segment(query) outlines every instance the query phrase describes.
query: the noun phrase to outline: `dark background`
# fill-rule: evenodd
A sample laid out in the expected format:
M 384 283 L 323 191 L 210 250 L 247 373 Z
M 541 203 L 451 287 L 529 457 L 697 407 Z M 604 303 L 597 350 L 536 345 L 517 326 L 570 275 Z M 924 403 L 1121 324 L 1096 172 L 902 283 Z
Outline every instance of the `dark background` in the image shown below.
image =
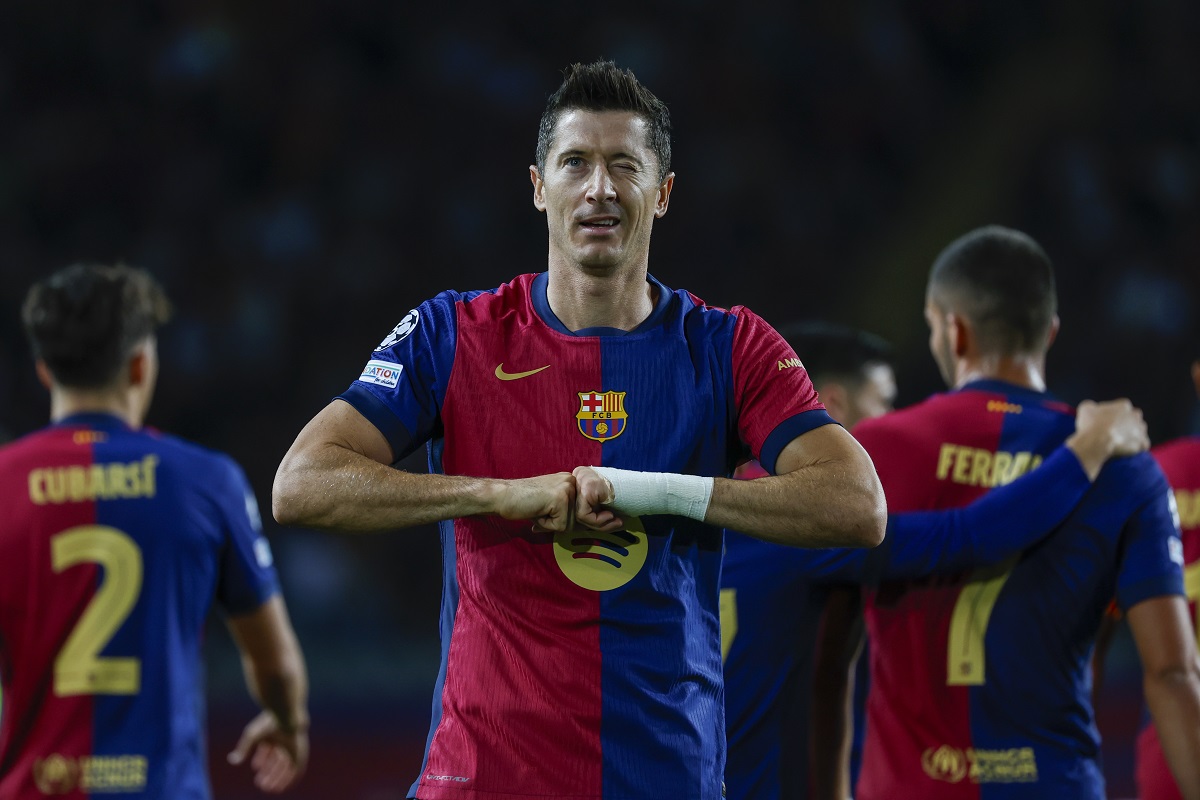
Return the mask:
M 1063 329 L 1048 363 L 1052 389 L 1067 401 L 1125 395 L 1145 409 L 1156 443 L 1198 427 L 1185 367 L 1200 351 L 1196 304 L 1200 301 L 1200 6 L 1187 0 L 792 3 L 687 1 L 619 5 L 357 2 L 5 3 L 0 21 L 0 427 L 13 437 L 45 424 L 48 398 L 36 383 L 17 319 L 28 284 L 73 261 L 127 261 L 156 273 L 177 303 L 177 319 L 161 333 L 162 380 L 149 423 L 233 454 L 246 469 L 265 509 L 276 464 L 304 423 L 357 376 L 371 349 L 411 307 L 444 288 L 490 288 L 519 273 L 545 269 L 545 221 L 532 207 L 528 174 L 541 108 L 569 62 L 607 56 L 630 68 L 672 108 L 677 179 L 669 214 L 656 225 L 650 270 L 669 285 L 687 287 L 714 305 L 746 304 L 774 323 L 823 318 L 867 328 L 894 342 L 903 404 L 942 388 L 927 351 L 921 308 L 927 267 L 946 242 L 978 224 L 998 222 L 1032 233 L 1057 263 Z M 435 666 L 440 557 L 432 528 L 357 538 L 283 529 L 266 522 L 313 677 L 312 773 L 293 797 L 377 800 L 401 798 L 419 763 Z M 1135 658 L 1120 640 L 1102 705 L 1113 793 L 1129 793 L 1129 740 L 1139 712 Z M 227 638 L 216 625 L 209 648 L 214 758 L 229 749 L 250 709 Z M 215 766 L 219 797 L 254 796 L 244 775 Z

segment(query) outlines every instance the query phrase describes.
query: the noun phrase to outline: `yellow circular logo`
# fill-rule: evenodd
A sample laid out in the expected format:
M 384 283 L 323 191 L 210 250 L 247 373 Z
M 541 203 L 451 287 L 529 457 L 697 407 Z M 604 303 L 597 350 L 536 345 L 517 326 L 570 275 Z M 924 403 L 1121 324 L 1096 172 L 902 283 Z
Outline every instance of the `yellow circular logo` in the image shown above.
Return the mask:
M 648 538 L 640 518 L 632 517 L 626 520 L 626 529 L 610 533 L 582 530 L 556 533 L 554 537 L 554 554 L 560 569 L 575 584 L 593 591 L 607 591 L 625 585 L 639 572 L 645 563 L 648 552 Z
M 78 766 L 74 759 L 70 759 L 59 754 L 52 754 L 46 758 L 35 760 L 33 772 L 35 784 L 42 793 L 50 795 L 59 794 L 66 794 L 74 790 L 77 782 L 79 770 Z
M 947 744 L 940 747 L 927 749 L 922 755 L 922 766 L 927 775 L 933 779 L 953 783 L 959 782 L 967 775 L 967 760 L 964 752 Z

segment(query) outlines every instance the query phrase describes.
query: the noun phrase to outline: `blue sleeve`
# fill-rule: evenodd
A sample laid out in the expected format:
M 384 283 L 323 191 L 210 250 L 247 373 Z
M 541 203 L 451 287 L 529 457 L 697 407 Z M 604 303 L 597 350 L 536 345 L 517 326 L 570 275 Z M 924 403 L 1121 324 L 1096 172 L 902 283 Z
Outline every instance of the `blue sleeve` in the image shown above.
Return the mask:
M 1162 477 L 1148 502 L 1144 503 L 1130 519 L 1122 532 L 1122 553 L 1117 575 L 1116 602 L 1123 612 L 1142 601 L 1161 596 L 1184 594 L 1183 569 L 1184 558 L 1179 521 L 1169 487 Z
M 388 439 L 395 460 L 400 460 L 436 435 L 440 421 L 440 411 L 453 362 L 457 338 L 457 301 L 464 296 L 453 292 L 445 292 L 409 311 L 373 352 L 358 379 L 338 398 L 350 404 L 375 426 Z
M 934 574 L 950 574 L 1002 562 L 1038 542 L 1067 518 L 1092 485 L 1075 455 L 1062 445 L 1037 469 L 1007 485 L 998 487 L 966 507 L 937 511 L 890 514 L 884 542 L 873 549 L 832 549 L 805 551 L 801 567 L 813 578 L 873 584 L 883 580 L 913 579 Z
M 273 564 L 271 549 L 262 532 L 260 515 L 255 497 L 241 469 L 230 460 L 223 460 L 223 479 L 214 488 L 218 490 L 215 500 L 224 519 L 227 537 L 222 550 L 216 597 L 217 602 L 226 613 L 233 616 L 254 611 L 279 590 L 278 579 Z

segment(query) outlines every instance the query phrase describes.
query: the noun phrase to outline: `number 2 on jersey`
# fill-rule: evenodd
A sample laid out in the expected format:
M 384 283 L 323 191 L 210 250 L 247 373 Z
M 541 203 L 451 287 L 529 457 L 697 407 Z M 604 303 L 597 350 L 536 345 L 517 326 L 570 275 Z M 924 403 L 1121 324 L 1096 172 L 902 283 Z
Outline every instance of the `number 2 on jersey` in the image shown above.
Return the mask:
M 1002 590 L 1011 573 L 1015 559 L 994 567 L 978 570 L 972 574 L 972 580 L 963 587 L 955 604 L 951 618 L 947 648 L 947 686 L 964 686 L 981 685 L 985 684 L 985 637 L 991 614 Z
M 102 582 L 56 658 L 54 672 L 54 691 L 59 697 L 87 694 L 130 695 L 140 691 L 140 659 L 98 656 L 128 616 L 140 593 L 143 577 L 142 557 L 139 547 L 128 535 L 114 528 L 97 525 L 85 525 L 69 529 L 51 538 L 52 567 L 57 574 L 77 564 L 93 563 L 104 569 Z

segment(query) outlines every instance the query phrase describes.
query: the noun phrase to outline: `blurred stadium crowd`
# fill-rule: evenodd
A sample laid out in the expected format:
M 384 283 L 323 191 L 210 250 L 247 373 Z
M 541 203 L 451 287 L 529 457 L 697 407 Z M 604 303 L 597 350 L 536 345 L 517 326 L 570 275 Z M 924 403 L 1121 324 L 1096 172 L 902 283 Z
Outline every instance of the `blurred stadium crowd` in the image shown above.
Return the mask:
M 606 56 L 632 68 L 672 108 L 677 179 L 671 212 L 657 227 L 651 272 L 718 305 L 746 304 L 775 324 L 819 317 L 882 334 L 896 345 L 902 405 L 940 388 L 919 310 L 928 264 L 944 243 L 975 225 L 994 221 L 1025 230 L 1045 245 L 1058 270 L 1063 330 L 1050 356 L 1051 387 L 1067 401 L 1127 395 L 1145 409 L 1155 442 L 1200 428 L 1184 370 L 1200 342 L 1200 49 L 1200 6 L 1183 0 L 1091 4 L 1082 0 L 825 4 L 675 0 L 605 14 L 527 4 L 461 4 L 443 9 L 366 0 L 346 3 L 9 4 L 0 16 L 0 261 L 5 287 L 0 304 L 0 429 L 14 437 L 45 422 L 45 395 L 37 386 L 18 324 L 19 299 L 33 280 L 72 261 L 127 261 L 156 273 L 178 304 L 176 321 L 162 335 L 163 375 L 150 423 L 230 453 L 244 465 L 265 510 L 275 466 L 302 424 L 352 380 L 373 347 L 412 305 L 444 288 L 487 288 L 515 273 L 545 269 L 543 219 L 532 209 L 525 167 L 533 158 L 537 116 L 566 63 Z M 322 719 L 379 719 L 378 731 L 423 740 L 436 656 L 439 555 L 433 529 L 366 539 L 281 530 L 266 520 L 314 681 L 314 776 L 321 770 Z M 238 666 L 214 641 L 215 711 L 239 701 Z

